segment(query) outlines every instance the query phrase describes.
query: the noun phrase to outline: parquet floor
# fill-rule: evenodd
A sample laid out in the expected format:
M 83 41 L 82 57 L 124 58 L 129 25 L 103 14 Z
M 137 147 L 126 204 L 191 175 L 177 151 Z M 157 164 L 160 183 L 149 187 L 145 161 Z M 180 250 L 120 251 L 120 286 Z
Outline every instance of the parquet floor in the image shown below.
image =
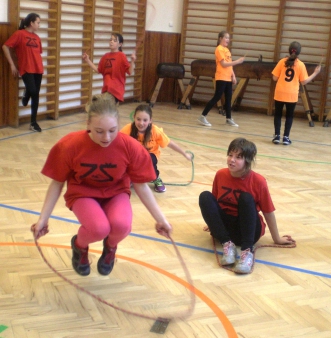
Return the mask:
M 313 128 L 308 126 L 308 120 L 295 119 L 291 135 L 293 144 L 287 147 L 270 143 L 273 130 L 273 117 L 247 112 L 234 112 L 233 117 L 240 127 L 236 128 L 225 125 L 225 118 L 214 109 L 208 116 L 212 128 L 200 126 L 196 120 L 202 108 L 195 106 L 190 110 L 177 110 L 177 105 L 156 103 L 153 109 L 155 124 L 163 128 L 170 138 L 184 148 L 194 153 L 194 182 L 187 186 L 168 185 L 166 194 L 155 194 L 159 204 L 174 227 L 173 237 L 184 259 L 193 281 L 196 302 L 193 314 L 185 319 L 176 316 L 189 309 L 191 291 L 186 282 L 185 275 L 171 243 L 155 233 L 153 220 L 133 192 L 131 199 L 134 211 L 133 232 L 119 245 L 115 267 L 111 275 L 104 277 L 97 274 L 96 263 L 101 252 L 101 242 L 91 245 L 92 273 L 87 277 L 79 277 L 71 268 L 70 240 L 78 227 L 75 217 L 64 205 L 63 197 L 59 199 L 50 222 L 50 234 L 40 239 L 44 254 L 54 267 L 68 279 L 116 306 L 155 318 L 174 316 L 163 335 L 150 332 L 154 321 L 126 314 L 101 303 L 70 285 L 52 272 L 42 259 L 34 245 L 29 228 L 37 219 L 49 181 L 39 173 L 49 150 L 58 139 L 72 131 L 85 128 L 86 117 L 83 113 L 40 122 L 43 133 L 28 132 L 28 124 L 15 129 L 9 128 L 0 129 L 0 258 L 1 262 L 0 285 L 0 338 L 63 338 L 108 337 L 135 338 L 146 337 L 189 338 L 193 337 L 296 338 L 331 338 L 331 225 L 330 214 L 331 192 L 331 128 L 325 128 L 318 121 Z M 297 249 L 263 248 L 257 251 L 254 272 L 249 275 L 236 275 L 218 266 L 212 250 L 212 243 L 209 234 L 202 231 L 204 224 L 198 205 L 198 195 L 204 190 L 210 190 L 215 171 L 226 164 L 226 149 L 231 140 L 241 135 L 255 142 L 258 149 L 257 163 L 254 169 L 266 177 L 274 201 L 279 230 L 282 235 L 289 234 L 297 241 Z M 190 163 L 177 153 L 167 148 L 162 150 L 159 167 L 163 181 L 173 183 L 185 183 L 190 180 L 192 171 Z M 137 104 L 130 103 L 119 106 L 122 125 L 131 121 L 129 117 Z M 268 231 L 258 244 L 272 244 L 271 236 Z

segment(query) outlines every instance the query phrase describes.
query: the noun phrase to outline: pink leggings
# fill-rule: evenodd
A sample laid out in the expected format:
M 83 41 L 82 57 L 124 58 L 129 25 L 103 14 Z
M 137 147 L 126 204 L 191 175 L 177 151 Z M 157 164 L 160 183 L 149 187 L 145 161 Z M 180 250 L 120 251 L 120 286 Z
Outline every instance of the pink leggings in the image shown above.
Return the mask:
M 114 198 L 97 200 L 92 198 L 80 198 L 75 201 L 73 205 L 72 210 L 81 224 L 78 233 L 76 243 L 80 248 L 86 248 L 91 243 L 102 240 L 108 236 L 108 245 L 113 248 L 131 232 L 132 216 L 132 210 L 130 202 L 130 197 L 126 192 L 113 197 Z

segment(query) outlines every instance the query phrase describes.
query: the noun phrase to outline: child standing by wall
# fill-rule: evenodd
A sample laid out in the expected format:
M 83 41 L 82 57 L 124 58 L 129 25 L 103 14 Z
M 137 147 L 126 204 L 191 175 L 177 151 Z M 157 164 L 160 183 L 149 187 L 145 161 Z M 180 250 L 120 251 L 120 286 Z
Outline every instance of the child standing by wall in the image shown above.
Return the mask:
M 21 21 L 19 28 L 5 43 L 2 47 L 4 53 L 10 65 L 12 73 L 14 77 L 21 75 L 23 81 L 25 86 L 25 90 L 22 99 L 22 105 L 27 106 L 31 97 L 31 120 L 30 129 L 34 131 L 41 132 L 42 130 L 36 121 L 39 104 L 39 94 L 41 85 L 43 70 L 42 55 L 42 47 L 40 37 L 35 33 L 38 31 L 40 24 L 40 16 L 35 13 L 29 13 L 26 18 Z M 9 50 L 14 49 L 18 63 L 18 70 Z
M 47 233 L 47 222 L 66 182 L 67 188 L 64 197 L 68 208 L 72 210 L 81 224 L 77 235 L 73 236 L 71 242 L 73 256 L 72 261 L 73 267 L 78 274 L 85 276 L 90 273 L 90 265 L 88 259 L 88 247 L 90 243 L 103 240 L 103 252 L 97 264 L 98 272 L 103 275 L 107 275 L 112 271 L 118 243 L 124 239 L 131 231 L 132 215 L 130 200 L 130 182 L 133 182 L 133 186 L 138 196 L 156 221 L 156 231 L 165 236 L 173 230 L 161 211 L 151 191 L 146 183 L 155 179 L 155 173 L 148 152 L 137 142 L 130 137 L 118 132 L 118 112 L 111 100 L 104 99 L 100 95 L 93 98 L 92 103 L 87 106 L 88 120 L 86 130 L 71 133 L 59 140 L 52 148 L 42 171 L 44 175 L 48 176 L 51 180 L 40 216 L 36 224 L 32 226 L 32 230 L 37 238 Z
M 228 167 L 221 169 L 216 173 L 213 184 L 212 192 L 205 191 L 200 194 L 199 203 L 202 215 L 213 237 L 223 245 L 223 256 L 221 262 L 222 265 L 229 265 L 235 263 L 234 271 L 238 273 L 250 273 L 253 265 L 253 246 L 265 232 L 266 222 L 270 231 L 274 243 L 279 244 L 292 244 L 292 239 L 285 237 L 280 237 L 274 213 L 275 209 L 271 198 L 265 178 L 259 174 L 251 170 L 251 164 L 255 161 L 255 157 L 257 152 L 255 144 L 243 138 L 236 138 L 230 143 L 227 153 L 227 163 Z M 236 245 L 241 245 L 241 251 L 240 259 L 236 261 L 237 252 Z M 264 218 L 259 214 L 260 210 L 263 214 Z
M 163 129 L 152 124 L 152 111 L 149 105 L 143 104 L 137 107 L 134 114 L 134 122 L 128 124 L 121 129 L 122 133 L 129 135 L 136 139 L 147 149 L 150 154 L 156 175 L 157 179 L 152 182 L 154 183 L 156 192 L 165 192 L 166 188 L 159 176 L 159 171 L 157 167 L 158 160 L 160 156 L 160 147 L 164 148 L 167 146 L 181 154 L 188 160 L 192 161 L 192 154 L 185 152 L 163 132 Z
M 215 51 L 216 65 L 215 81 L 216 83 L 215 92 L 213 97 L 207 104 L 201 115 L 198 120 L 202 125 L 207 126 L 211 126 L 211 124 L 207 121 L 206 117 L 209 112 L 212 108 L 221 98 L 224 92 L 225 96 L 225 103 L 224 105 L 226 113 L 226 124 L 232 126 L 239 127 L 238 126 L 231 117 L 232 84 L 236 84 L 237 82 L 235 74 L 233 70 L 233 66 L 240 64 L 244 62 L 245 57 L 242 57 L 233 62 L 231 58 L 231 53 L 228 47 L 230 40 L 229 32 L 223 31 L 218 34 L 218 45 Z
M 105 54 L 100 60 L 97 68 L 86 53 L 83 54 L 83 60 L 87 62 L 90 67 L 96 72 L 102 74 L 103 78 L 103 82 L 102 93 L 107 92 L 111 94 L 115 97 L 116 102 L 123 102 L 125 89 L 126 74 L 131 75 L 134 71 L 136 56 L 134 52 L 131 56 L 131 63 L 128 62 L 126 55 L 122 52 L 123 38 L 122 34 L 116 33 L 112 33 L 109 42 L 110 52 Z
M 286 118 L 284 132 L 282 141 L 284 145 L 289 145 L 292 143 L 289 137 L 293 121 L 295 107 L 298 100 L 299 88 L 300 84 L 305 85 L 315 78 L 316 75 L 320 72 L 321 66 L 317 66 L 312 74 L 308 76 L 306 68 L 303 62 L 299 60 L 298 56 L 301 51 L 301 46 L 299 42 L 293 41 L 289 47 L 289 56 L 280 60 L 272 72 L 273 80 L 277 82 L 274 95 L 275 105 L 274 125 L 275 133 L 272 141 L 275 145 L 280 143 L 280 134 L 282 113 L 284 105 L 286 106 Z

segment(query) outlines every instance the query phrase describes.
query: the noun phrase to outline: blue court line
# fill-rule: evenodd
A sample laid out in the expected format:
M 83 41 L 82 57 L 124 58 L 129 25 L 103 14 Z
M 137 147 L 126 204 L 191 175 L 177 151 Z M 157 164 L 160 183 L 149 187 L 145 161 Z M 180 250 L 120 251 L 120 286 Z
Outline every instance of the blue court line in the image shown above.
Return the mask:
M 275 267 L 308 274 L 319 277 L 322 277 L 331 279 L 331 274 L 327 274 L 305 269 L 303 269 L 287 265 L 275 263 L 257 259 L 255 259 L 255 262 L 258 263 Z M 169 240 L 158 238 L 132 233 L 130 233 L 130 236 L 162 243 L 171 245 L 172 244 Z M 187 244 L 175 242 L 178 247 L 180 247 L 197 251 L 205 252 L 214 254 L 214 250 L 199 247 Z M 31 214 L 36 215 L 40 215 L 40 213 L 33 211 L 16 207 L 3 204 L 0 203 L 0 207 L 12 210 Z M 75 224 L 81 224 L 77 220 L 73 220 L 61 217 L 51 215 L 51 219 L 67 222 Z M 223 253 L 218 251 L 216 252 L 221 255 Z

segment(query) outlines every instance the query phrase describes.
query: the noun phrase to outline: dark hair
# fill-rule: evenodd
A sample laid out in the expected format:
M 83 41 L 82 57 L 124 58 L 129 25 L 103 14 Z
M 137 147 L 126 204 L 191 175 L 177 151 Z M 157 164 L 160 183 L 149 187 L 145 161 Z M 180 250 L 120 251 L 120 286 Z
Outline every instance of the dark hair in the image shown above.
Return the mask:
M 21 20 L 19 27 L 19 30 L 25 29 L 31 25 L 31 22 L 34 22 L 38 19 L 36 18 L 40 18 L 40 16 L 38 14 L 34 13 L 29 13 L 25 18 Z
M 152 120 L 152 110 L 148 104 L 140 104 L 135 110 L 134 117 L 136 116 L 137 112 L 146 112 L 150 117 Z M 148 151 L 147 145 L 150 140 L 151 136 L 152 124 L 151 122 L 148 127 L 147 126 L 146 130 L 144 134 L 143 145 Z M 135 124 L 135 122 L 132 122 L 130 136 L 136 139 L 138 139 L 138 130 Z
M 239 151 L 245 160 L 245 172 L 247 172 L 252 169 L 251 168 L 252 163 L 254 163 L 256 154 L 257 154 L 257 150 L 256 145 L 252 142 L 244 138 L 235 138 L 230 144 L 228 148 L 227 155 L 229 155 L 231 151 L 232 152 L 237 152 Z
M 118 41 L 118 42 L 123 44 L 124 42 L 123 36 L 119 33 L 117 32 L 113 32 L 112 31 L 111 36 L 116 36 Z M 122 51 L 122 47 L 120 45 L 119 50 L 120 51 Z
M 289 55 L 290 55 L 286 61 L 285 62 L 285 66 L 286 68 L 290 68 L 293 67 L 294 63 L 301 51 L 301 45 L 299 42 L 295 41 L 294 41 L 290 44 L 289 49 Z
M 221 31 L 218 35 L 217 45 L 219 45 L 220 41 L 221 37 L 222 39 L 226 34 L 230 34 L 228 32 L 224 30 L 225 31 Z

